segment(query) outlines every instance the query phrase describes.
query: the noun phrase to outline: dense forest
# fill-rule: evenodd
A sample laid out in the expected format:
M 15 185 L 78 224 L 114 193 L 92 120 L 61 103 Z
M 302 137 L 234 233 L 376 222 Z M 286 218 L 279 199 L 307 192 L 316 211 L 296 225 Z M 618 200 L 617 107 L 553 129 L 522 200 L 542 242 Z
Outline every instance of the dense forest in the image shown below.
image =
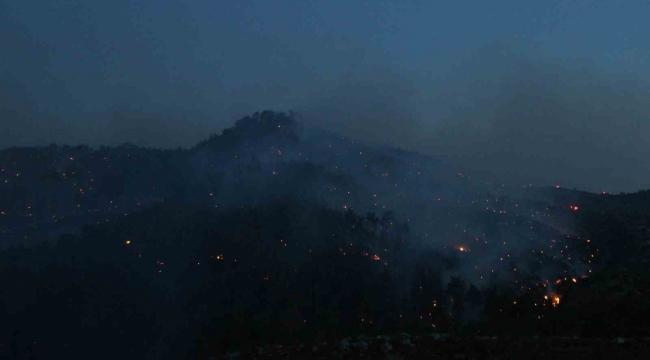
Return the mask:
M 438 160 L 399 149 L 366 146 L 344 136 L 301 124 L 297 114 L 266 111 L 242 118 L 235 125 L 189 149 L 157 150 L 131 144 L 97 149 L 54 145 L 41 148 L 11 148 L 0 151 L 0 283 L 0 357 L 18 359 L 129 358 L 150 359 L 207 358 L 231 351 L 263 345 L 335 341 L 358 334 L 437 333 L 458 336 L 577 336 L 591 338 L 642 338 L 650 336 L 650 272 L 650 191 L 628 194 L 594 194 L 560 188 L 503 185 L 471 176 Z

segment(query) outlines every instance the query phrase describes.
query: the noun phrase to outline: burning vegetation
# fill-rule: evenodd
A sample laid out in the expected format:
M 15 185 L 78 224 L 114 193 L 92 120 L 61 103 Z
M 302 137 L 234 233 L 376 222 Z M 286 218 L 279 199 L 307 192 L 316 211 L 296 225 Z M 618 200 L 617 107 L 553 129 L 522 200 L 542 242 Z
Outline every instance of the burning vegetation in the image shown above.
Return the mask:
M 6 150 L 0 154 L 1 228 L 5 241 L 19 245 L 0 251 L 0 279 L 12 290 L 0 299 L 7 311 L 0 314 L 0 343 L 0 355 L 9 354 L 9 348 L 30 347 L 35 354 L 61 354 L 73 338 L 94 345 L 100 337 L 108 344 L 121 343 L 124 337 L 143 339 L 139 354 L 169 335 L 179 339 L 179 349 L 194 349 L 197 354 L 215 353 L 237 344 L 280 341 L 287 338 L 318 339 L 364 333 L 437 331 L 466 335 L 644 336 L 648 332 L 641 318 L 629 314 L 647 312 L 648 207 L 647 196 L 586 195 L 557 187 L 541 190 L 527 185 L 522 194 L 480 178 L 446 168 L 418 154 L 369 147 L 339 135 L 314 130 L 301 136 L 300 127 L 289 114 L 265 112 L 244 118 L 221 135 L 215 135 L 190 150 L 162 151 L 127 145 L 101 149 L 60 147 Z M 52 329 L 62 317 L 79 326 Z M 126 333 L 101 332 L 116 326 Z M 52 244 L 25 248 L 47 239 Z

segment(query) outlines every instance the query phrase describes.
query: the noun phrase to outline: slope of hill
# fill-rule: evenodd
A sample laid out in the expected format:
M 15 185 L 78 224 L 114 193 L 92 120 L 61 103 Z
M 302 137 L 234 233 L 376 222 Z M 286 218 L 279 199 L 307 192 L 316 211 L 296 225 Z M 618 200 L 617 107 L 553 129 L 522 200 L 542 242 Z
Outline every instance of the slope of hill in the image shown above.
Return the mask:
M 234 126 L 190 148 L 164 151 L 129 145 L 97 149 L 53 145 L 45 148 L 13 148 L 0 151 L 0 199 L 1 279 L 11 291 L 0 296 L 0 323 L 8 324 L 0 335 L 0 354 L 16 358 L 56 358 L 62 354 L 89 357 L 98 347 L 106 357 L 171 358 L 194 356 L 201 358 L 233 348 L 287 339 L 333 339 L 360 333 L 407 330 L 470 333 L 638 336 L 649 333 L 642 321 L 626 312 L 624 305 L 640 314 L 650 309 L 646 301 L 650 218 L 646 192 L 614 196 L 551 188 L 514 188 L 476 178 L 436 159 L 397 149 L 375 147 L 299 122 L 295 114 L 266 111 L 238 120 Z

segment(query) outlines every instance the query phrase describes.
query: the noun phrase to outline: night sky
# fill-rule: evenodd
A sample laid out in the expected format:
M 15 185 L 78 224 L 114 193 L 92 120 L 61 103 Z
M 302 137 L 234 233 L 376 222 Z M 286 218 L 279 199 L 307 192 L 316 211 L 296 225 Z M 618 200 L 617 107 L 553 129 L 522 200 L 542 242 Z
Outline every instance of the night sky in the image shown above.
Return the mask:
M 441 157 L 476 172 L 516 183 L 555 184 L 592 191 L 636 191 L 650 186 L 650 48 L 648 44 L 650 3 L 642 0 L 560 1 L 451 1 L 379 0 L 357 1 L 231 0 L 141 1 L 116 0 L 0 1 L 0 147 L 57 144 L 117 145 L 127 141 L 148 147 L 188 147 L 231 125 L 241 116 L 262 110 L 299 110 L 304 120 L 374 143 L 384 143 Z

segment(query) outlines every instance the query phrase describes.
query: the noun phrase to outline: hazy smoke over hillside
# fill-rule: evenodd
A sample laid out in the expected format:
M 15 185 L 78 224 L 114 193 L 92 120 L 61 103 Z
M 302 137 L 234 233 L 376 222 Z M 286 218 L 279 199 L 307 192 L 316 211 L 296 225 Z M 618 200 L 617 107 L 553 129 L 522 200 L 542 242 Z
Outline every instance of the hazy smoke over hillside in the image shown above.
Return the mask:
M 169 46 L 162 48 L 150 44 L 136 28 L 125 28 L 140 38 L 119 42 L 122 52 L 104 49 L 115 25 L 77 16 L 52 5 L 52 13 L 69 20 L 69 26 L 89 30 L 87 39 L 79 31 L 63 36 L 28 31 L 35 25 L 17 17 L 19 7 L 10 6 L 0 28 L 3 48 L 10 49 L 0 65 L 0 147 L 62 143 L 98 145 L 113 145 L 128 141 L 147 146 L 171 148 L 189 147 L 228 126 L 241 116 L 264 109 L 296 109 L 309 121 L 371 143 L 382 143 L 430 154 L 501 181 L 547 185 L 558 183 L 591 191 L 633 191 L 650 186 L 645 154 L 650 153 L 650 142 L 643 141 L 650 133 L 650 106 L 645 100 L 650 94 L 647 76 L 635 70 L 614 73 L 591 60 L 544 56 L 542 52 L 505 38 L 498 43 L 451 54 L 443 61 L 427 63 L 426 67 L 410 67 L 395 53 L 353 38 L 320 34 L 317 41 L 283 41 L 260 34 L 245 36 L 248 50 L 254 49 L 255 56 L 247 56 L 228 41 L 213 45 L 220 53 L 210 47 L 212 62 L 193 55 L 191 63 L 183 54 L 192 54 L 187 41 L 198 36 L 191 26 L 169 38 Z M 114 11 L 130 12 L 126 3 L 116 2 Z M 168 25 L 150 24 L 167 35 Z M 162 64 L 155 53 L 170 55 Z
M 500 336 L 489 344 L 503 348 L 513 340 L 542 357 L 547 335 L 581 351 L 587 343 L 574 337 L 619 338 L 611 345 L 635 348 L 650 329 L 638 314 L 650 313 L 648 282 L 650 250 L 650 60 L 645 37 L 650 3 L 634 6 L 617 1 L 483 2 L 453 1 L 246 0 L 136 2 L 129 0 L 26 1 L 0 2 L 0 283 L 11 290 L 0 296 L 0 358 L 56 358 L 62 354 L 165 359 L 215 359 L 228 350 L 252 348 L 256 355 L 230 353 L 226 359 L 271 358 L 258 345 L 271 344 L 281 358 L 291 358 L 289 342 L 299 342 L 300 356 L 326 358 L 324 342 L 339 348 L 332 356 L 349 357 L 348 345 L 371 358 L 379 347 L 354 334 L 400 334 L 401 342 L 384 356 L 419 355 L 426 341 L 446 340 L 436 348 L 454 358 L 496 353 L 486 348 L 477 353 L 466 345 Z
M 649 187 L 650 170 L 646 167 L 650 144 L 645 139 L 650 132 L 650 106 L 646 100 L 650 95 L 650 85 L 643 79 L 638 79 L 629 74 L 613 74 L 604 72 L 586 61 L 561 61 L 526 58 L 508 58 L 502 54 L 486 53 L 478 56 L 468 64 L 461 65 L 458 72 L 450 76 L 458 88 L 441 94 L 446 112 L 434 135 L 416 146 L 423 151 L 450 159 L 469 168 L 485 172 L 500 180 L 539 183 L 550 185 L 554 183 L 596 191 L 636 190 Z
M 505 46 L 495 46 L 481 50 L 455 67 L 445 76 L 426 84 L 424 79 L 411 79 L 388 71 L 344 77 L 334 86 L 327 87 L 320 98 L 307 106 L 303 112 L 309 120 L 338 131 L 374 143 L 384 143 L 429 154 L 491 179 L 512 184 L 561 185 L 596 192 L 636 191 L 650 186 L 646 154 L 650 152 L 650 143 L 644 140 L 650 132 L 650 106 L 644 99 L 650 98 L 650 83 L 627 73 L 609 73 L 586 60 L 568 61 L 508 53 Z

